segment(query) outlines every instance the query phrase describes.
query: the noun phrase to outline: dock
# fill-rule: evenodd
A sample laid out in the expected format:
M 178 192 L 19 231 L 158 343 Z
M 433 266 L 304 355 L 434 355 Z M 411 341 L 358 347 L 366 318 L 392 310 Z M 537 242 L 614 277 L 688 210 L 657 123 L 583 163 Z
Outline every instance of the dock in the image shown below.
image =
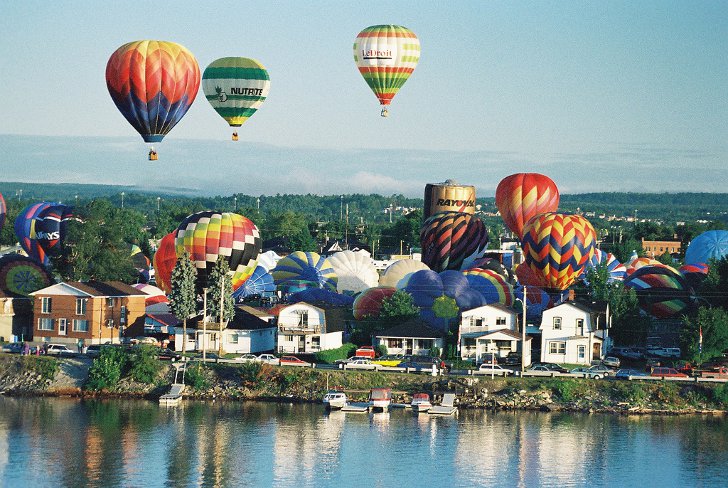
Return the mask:
M 176 405 L 181 402 L 182 398 L 182 394 L 184 390 L 185 385 L 183 384 L 175 383 L 171 385 L 170 390 L 159 398 L 159 404 L 166 406 L 172 406 Z
M 431 415 L 452 415 L 457 412 L 457 407 L 454 406 L 455 397 L 455 393 L 445 393 L 441 405 L 436 406 L 432 406 L 427 412 Z
M 367 412 L 369 409 L 369 403 L 361 403 L 353 402 L 345 404 L 345 406 L 341 408 L 341 411 L 346 412 L 359 412 L 357 413 Z

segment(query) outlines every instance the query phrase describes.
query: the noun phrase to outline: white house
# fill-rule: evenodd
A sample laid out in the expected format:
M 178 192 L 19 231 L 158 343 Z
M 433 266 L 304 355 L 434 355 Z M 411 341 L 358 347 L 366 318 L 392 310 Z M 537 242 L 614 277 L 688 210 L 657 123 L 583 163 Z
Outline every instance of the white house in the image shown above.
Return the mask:
M 459 340 L 460 356 L 462 360 L 473 360 L 477 363 L 482 362 L 486 353 L 495 353 L 497 357 L 505 357 L 511 352 L 519 352 L 519 343 L 523 340 L 518 331 L 518 314 L 512 309 L 499 303 L 493 303 L 462 312 L 459 328 Z M 526 365 L 530 364 L 530 339 L 527 338 L 523 355 Z
M 399 324 L 379 334 L 375 337 L 376 345 L 385 345 L 388 354 L 425 355 L 430 355 L 430 351 L 434 348 L 438 348 L 441 352 L 444 347 L 444 333 L 432 327 L 421 319 L 412 319 Z
M 585 305 L 569 301 L 543 312 L 541 327 L 541 358 L 542 362 L 581 364 L 589 365 L 591 361 L 601 359 L 603 354 L 602 349 L 603 340 L 600 336 L 603 332 L 597 333 L 597 315 L 595 311 Z
M 278 329 L 277 351 L 281 353 L 314 353 L 324 350 L 335 349 L 341 347 L 343 343 L 343 333 L 346 325 L 339 318 L 339 314 L 331 313 L 328 319 L 326 310 L 304 302 L 299 302 L 279 309 L 277 325 Z

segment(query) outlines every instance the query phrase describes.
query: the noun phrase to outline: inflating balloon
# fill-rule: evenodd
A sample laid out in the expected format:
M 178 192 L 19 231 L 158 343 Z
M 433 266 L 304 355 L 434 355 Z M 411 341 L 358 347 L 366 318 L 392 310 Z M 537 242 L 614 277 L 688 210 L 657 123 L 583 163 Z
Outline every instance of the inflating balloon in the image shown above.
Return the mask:
M 608 282 L 623 281 L 627 274 L 627 267 L 621 263 L 610 253 L 603 251 L 600 249 L 595 249 L 593 256 L 588 262 L 583 276 L 586 281 L 586 272 L 590 269 L 595 269 L 600 266 L 605 266 L 608 274 Z
M 0 258 L 0 289 L 4 292 L 20 296 L 27 296 L 31 293 L 43 288 L 50 286 L 53 282 L 51 275 L 45 268 L 36 261 L 28 257 L 17 254 L 6 254 Z
M 155 271 L 155 281 L 157 286 L 167 293 L 171 292 L 171 275 L 177 260 L 177 256 L 175 246 L 175 233 L 173 232 L 163 237 L 153 257 L 153 264 Z
M 641 268 L 645 266 L 664 266 L 661 262 L 651 258 L 645 257 L 636 257 L 628 262 L 626 266 L 626 274 L 629 275 Z
M 40 246 L 48 256 L 59 256 L 62 252 L 63 241 L 65 240 L 68 220 L 73 219 L 73 208 L 62 204 L 51 204 L 38 212 L 34 222 L 35 238 Z
M 691 291 L 681 274 L 669 266 L 644 266 L 638 269 L 628 276 L 624 283 L 626 287 L 633 288 L 636 292 L 641 308 L 651 315 L 657 318 L 669 318 L 681 312 L 691 304 Z
M 276 287 L 272 276 L 263 266 L 258 265 L 250 277 L 246 282 L 233 293 L 233 297 L 237 300 L 256 295 L 262 297 L 270 297 L 275 293 Z
M 354 59 L 361 75 L 372 90 L 383 108 L 381 114 L 384 118 L 389 114 L 386 108 L 413 72 L 419 60 L 420 54 L 420 44 L 418 39 L 412 31 L 404 27 L 396 25 L 374 25 L 366 28 L 359 33 L 354 42 Z
M 688 286 L 695 289 L 699 287 L 708 275 L 709 267 L 706 263 L 697 263 L 695 264 L 688 264 L 681 266 L 678 270 L 685 279 Z
M 512 306 L 514 301 L 514 294 L 512 286 L 506 280 L 502 275 L 490 269 L 472 268 L 463 272 L 471 287 L 480 293 L 485 299 L 487 304 L 494 303 L 499 303 L 506 306 Z
M 377 318 L 380 316 L 382 304 L 384 300 L 392 296 L 397 290 L 392 287 L 379 286 L 370 288 L 357 295 L 353 303 L 353 315 L 356 320 L 361 320 L 367 318 Z
M 408 259 L 405 259 L 396 261 L 387 267 L 379 281 L 379 286 L 392 287 L 399 289 L 405 289 L 410 278 L 415 272 L 430 269 L 427 265 L 418 260 Z
M 444 212 L 435 215 L 425 220 L 420 233 L 422 252 L 422 262 L 434 271 L 455 270 L 467 269 L 477 259 L 483 256 L 487 248 L 488 240 L 488 232 L 482 221 L 478 218 L 466 213 L 454 212 Z
M 313 252 L 296 251 L 281 259 L 271 273 L 277 285 L 281 285 L 288 281 L 295 280 L 309 281 L 318 283 L 320 288 L 327 288 L 335 292 L 337 288 L 337 276 L 329 260 Z
M 522 240 L 525 224 L 532 218 L 538 214 L 557 211 L 560 197 L 559 192 L 554 182 L 547 176 L 536 173 L 517 173 L 504 178 L 497 187 L 495 199 L 497 207 L 505 224 L 512 231 Z
M 213 61 L 205 70 L 202 76 L 202 87 L 206 98 L 216 112 L 232 127 L 239 127 L 252 116 L 267 98 L 270 87 L 270 79 L 267 71 L 263 65 L 256 60 L 243 57 L 225 57 Z M 233 140 L 237 140 L 237 133 L 233 132 Z
M 525 283 L 539 286 L 550 289 L 563 290 L 573 284 L 583 271 L 594 252 L 596 237 L 594 229 L 589 221 L 578 215 L 555 213 L 545 213 L 532 218 L 524 227 L 522 244 L 525 261 L 537 279 L 538 283 Z
M 311 288 L 295 293 L 288 297 L 288 302 L 293 303 L 304 302 L 315 305 L 319 305 L 335 307 L 351 307 L 355 299 L 351 296 L 333 292 L 329 289 L 315 288 Z
M 138 273 L 138 279 L 143 283 L 148 282 L 150 277 L 150 261 L 143 253 L 140 247 L 136 244 L 132 244 L 130 254 L 133 266 Z
M 685 254 L 685 264 L 709 263 L 710 260 L 719 260 L 728 255 L 728 231 L 722 230 L 712 230 L 703 233 L 694 238 L 689 244 Z
M 252 274 L 257 265 L 257 257 L 261 250 L 262 241 L 258 229 L 252 221 L 238 214 L 227 212 L 204 211 L 190 215 L 179 225 L 175 237 L 176 255 L 181 256 L 186 250 L 197 269 L 197 291 L 209 286 L 208 277 L 217 260 L 221 256 L 227 260 L 230 268 L 233 290 L 237 290 Z
M 148 295 L 145 299 L 145 306 L 148 306 L 160 303 L 168 303 L 169 301 L 163 290 L 155 286 L 143 283 L 131 285 L 137 289 Z
M 147 143 L 161 142 L 164 137 L 183 117 L 195 99 L 200 85 L 200 71 L 196 59 L 185 47 L 172 42 L 149 40 L 139 40 L 122 45 L 109 58 L 106 69 L 106 80 L 108 90 L 119 111 Z M 152 148 L 149 159 L 156 159 L 156 154 Z
M 377 285 L 379 281 L 379 275 L 368 253 L 347 250 L 333 254 L 328 259 L 338 279 L 337 284 L 337 291 L 340 293 L 357 293 Z
M 511 270 L 498 260 L 490 257 L 484 257 L 477 259 L 471 264 L 470 269 L 476 268 L 492 270 L 502 276 L 507 281 L 510 283 L 514 283 L 514 276 Z
M 47 255 L 37 238 L 36 229 L 36 225 L 38 217 L 42 211 L 56 204 L 47 202 L 41 202 L 30 205 L 23 210 L 17 217 L 14 224 L 15 233 L 21 247 L 27 254 L 31 258 L 41 264 L 46 265 L 50 263 Z

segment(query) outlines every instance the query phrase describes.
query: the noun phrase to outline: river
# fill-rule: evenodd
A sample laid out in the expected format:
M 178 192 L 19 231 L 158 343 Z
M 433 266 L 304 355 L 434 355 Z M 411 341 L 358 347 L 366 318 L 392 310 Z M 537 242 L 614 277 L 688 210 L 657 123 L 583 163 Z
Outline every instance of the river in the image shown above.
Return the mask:
M 726 486 L 725 466 L 728 461 L 728 421 L 718 416 L 624 416 L 595 414 L 461 411 L 457 417 L 437 417 L 400 410 L 375 414 L 334 412 L 328 415 L 321 405 L 248 402 L 185 402 L 176 407 L 159 407 L 156 403 L 140 400 L 83 401 L 74 399 L 0 397 L 0 487 L 112 487 L 269 486 L 294 487 L 371 487 L 576 486 L 661 486 Z

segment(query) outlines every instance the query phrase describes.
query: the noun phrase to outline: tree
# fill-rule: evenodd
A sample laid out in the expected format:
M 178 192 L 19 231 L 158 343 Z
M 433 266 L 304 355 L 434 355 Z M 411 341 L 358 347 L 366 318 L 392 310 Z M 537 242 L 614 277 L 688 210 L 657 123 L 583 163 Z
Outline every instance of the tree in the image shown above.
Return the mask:
M 187 337 L 187 320 L 198 312 L 195 288 L 195 283 L 197 272 L 195 267 L 189 257 L 189 255 L 186 251 L 183 256 L 179 257 L 173 269 L 170 280 L 171 282 L 171 290 L 169 296 L 170 308 L 175 316 L 183 321 L 183 336 L 182 353 L 186 353 Z
M 414 303 L 413 297 L 408 293 L 398 289 L 394 294 L 389 297 L 383 299 L 380 314 L 380 318 L 386 321 L 395 322 L 405 321 L 419 316 L 419 309 Z
M 724 351 L 728 350 L 728 312 L 721 308 L 700 307 L 696 316 L 683 318 L 684 326 L 681 332 L 681 344 L 683 357 L 690 359 L 695 362 L 699 362 L 703 359 L 709 359 L 721 356 Z M 702 354 L 699 348 L 699 339 L 701 329 L 703 337 Z
M 232 296 L 232 283 L 229 264 L 224 256 L 220 256 L 210 273 L 208 284 L 209 299 L 208 300 L 208 312 L 210 316 L 218 316 L 219 320 L 219 333 L 218 354 L 221 356 L 223 352 L 222 333 L 228 322 L 233 319 L 235 312 L 234 298 Z

